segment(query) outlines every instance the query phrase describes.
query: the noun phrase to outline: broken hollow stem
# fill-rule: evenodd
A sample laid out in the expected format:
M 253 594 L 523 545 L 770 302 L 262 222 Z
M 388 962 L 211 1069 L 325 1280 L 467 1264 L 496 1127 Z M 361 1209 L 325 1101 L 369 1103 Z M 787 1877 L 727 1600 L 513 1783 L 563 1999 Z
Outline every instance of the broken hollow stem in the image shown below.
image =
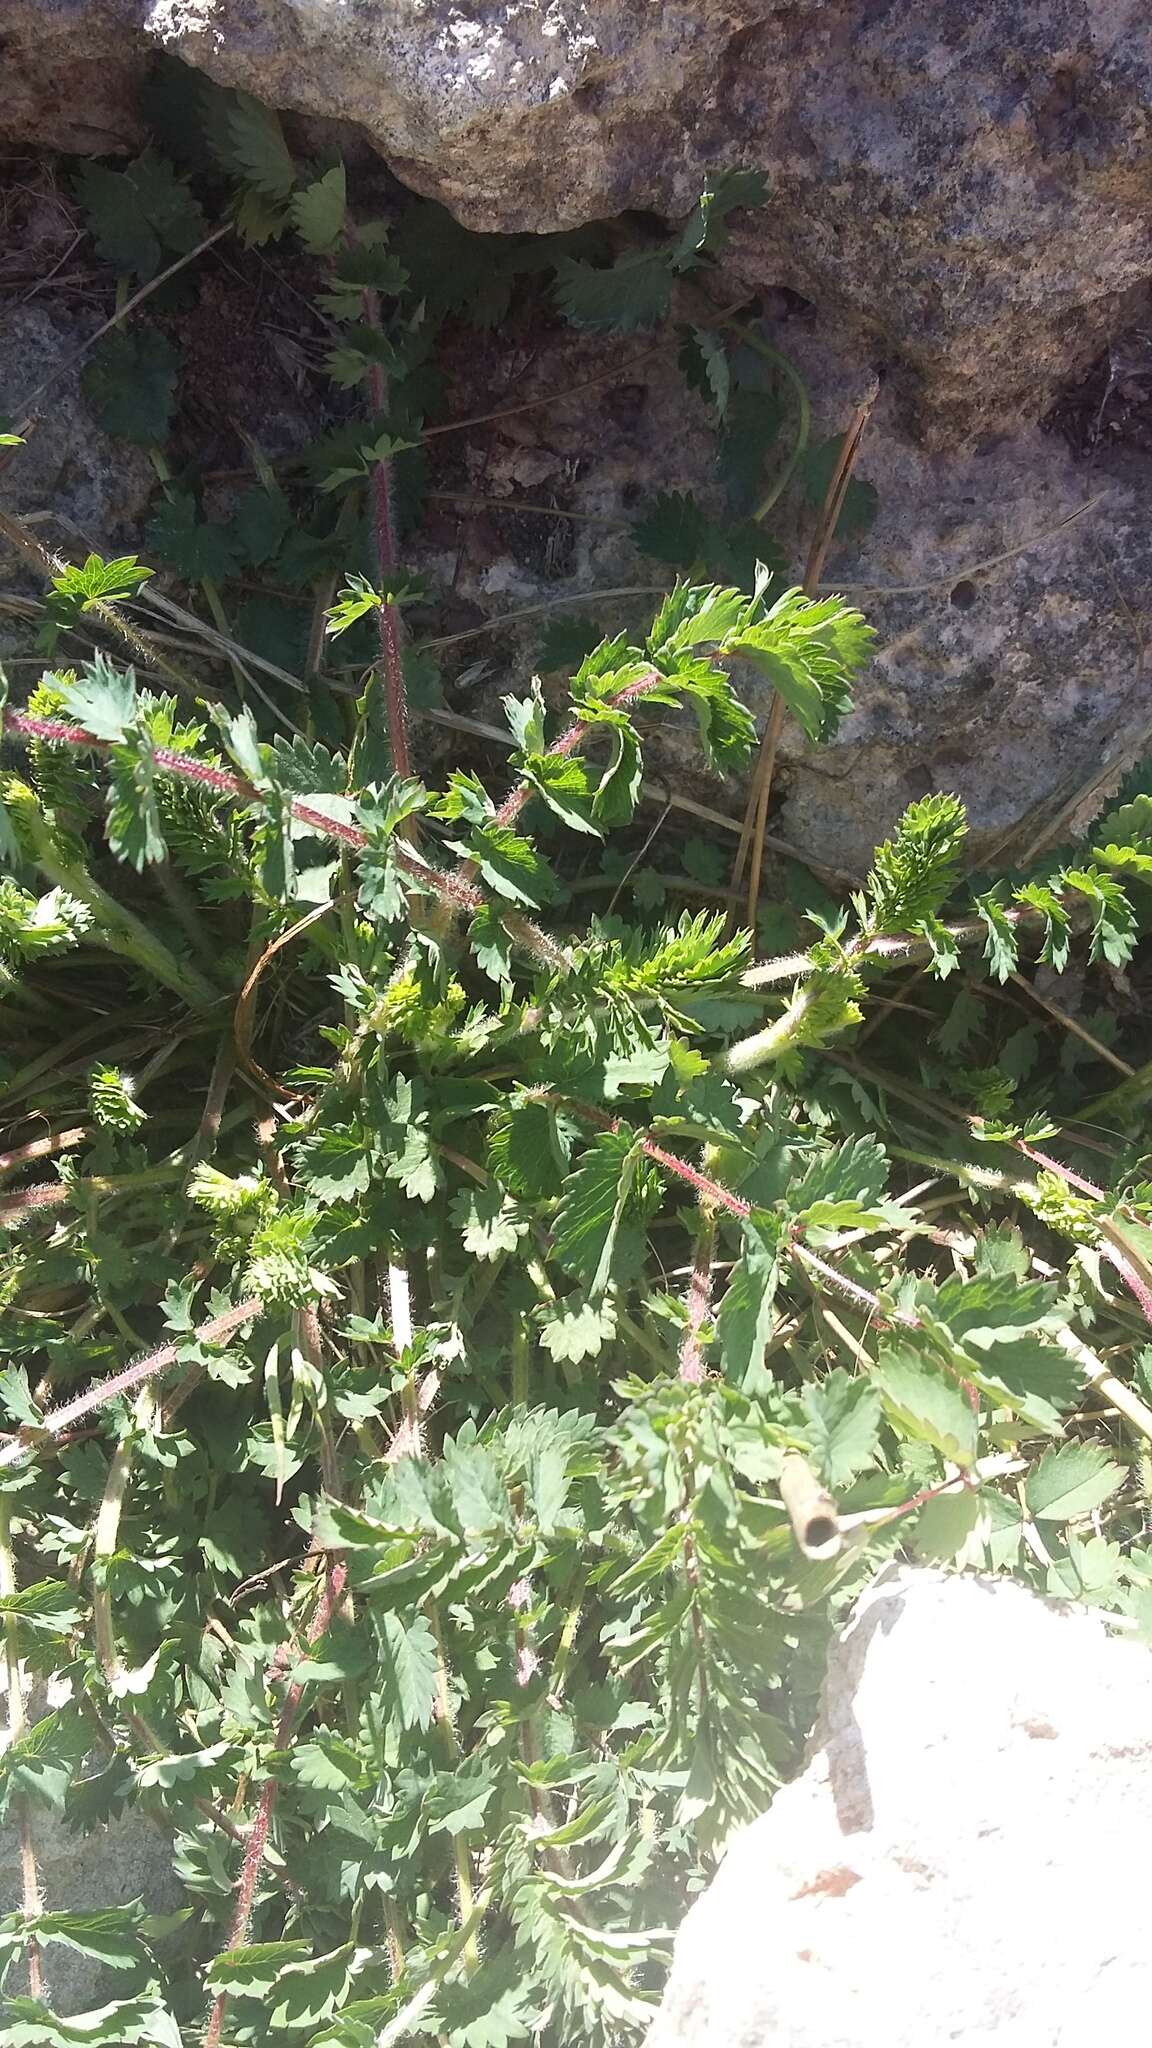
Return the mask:
M 797 1545 L 803 1555 L 814 1562 L 835 1558 L 843 1546 L 837 1504 L 800 1453 L 789 1452 L 785 1454 L 779 1485 L 781 1497 L 788 1513 Z

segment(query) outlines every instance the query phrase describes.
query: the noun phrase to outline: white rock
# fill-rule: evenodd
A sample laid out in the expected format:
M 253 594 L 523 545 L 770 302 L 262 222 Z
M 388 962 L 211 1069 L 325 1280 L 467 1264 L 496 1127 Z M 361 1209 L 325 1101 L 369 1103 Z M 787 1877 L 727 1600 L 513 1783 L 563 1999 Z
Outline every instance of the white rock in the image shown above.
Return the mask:
M 930 2048 L 936 2043 L 995 2044 L 995 2048 L 1082 2048 L 1139 2038 L 1152 2010 L 1152 1953 L 1147 1934 L 1147 1844 L 1152 1835 L 1152 1655 L 1084 1613 L 1065 1613 L 1011 1583 L 902 1568 L 883 1575 L 859 1604 L 831 1659 L 816 1752 L 805 1774 L 735 1841 L 710 1889 L 691 1910 L 678 1936 L 670 1982 L 646 2048 Z

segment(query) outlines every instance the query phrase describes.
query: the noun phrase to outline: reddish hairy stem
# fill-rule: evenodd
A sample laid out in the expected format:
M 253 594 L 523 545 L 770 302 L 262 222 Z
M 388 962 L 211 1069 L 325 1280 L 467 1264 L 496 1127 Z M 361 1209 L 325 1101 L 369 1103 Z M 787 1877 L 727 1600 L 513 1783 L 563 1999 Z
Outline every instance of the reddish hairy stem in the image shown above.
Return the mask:
M 18 1436 L 0 1448 L 0 1468 L 14 1465 L 33 1449 L 43 1434 L 55 1438 L 95 1410 L 170 1368 L 177 1360 L 179 1348 L 187 1339 L 180 1337 L 164 1345 L 137 1362 L 124 1368 L 47 1414 L 37 1430 Z M 261 1299 L 250 1299 L 231 1308 L 197 1328 L 191 1335 L 196 1342 L 211 1343 L 229 1335 L 243 1323 L 259 1315 L 264 1308 Z
M 86 1142 L 90 1134 L 88 1127 L 76 1127 L 54 1134 L 44 1136 L 0 1155 L 0 1176 L 34 1160 L 55 1155 L 82 1145 Z
M 1147 1321 L 1152 1325 L 1152 1293 L 1143 1277 L 1121 1247 L 1105 1234 L 1099 1249 L 1131 1292 Z M 1016 1146 L 1023 1154 L 1090 1198 L 1100 1201 L 1108 1201 L 1107 1192 L 1059 1161 L 1020 1140 Z
M 605 699 L 606 706 L 615 709 L 643 697 L 664 682 L 665 678 L 654 670 L 649 670 Z M 568 727 L 545 751 L 547 756 L 563 758 L 575 752 L 591 730 L 591 723 L 576 718 Z M 523 780 L 514 786 L 496 812 L 495 822 L 506 827 L 513 823 L 534 793 L 531 783 Z
M 374 462 L 370 482 L 373 526 L 382 602 L 376 615 L 385 690 L 389 736 L 394 771 L 399 778 L 411 776 L 407 697 L 403 666 L 399 608 L 389 600 L 389 588 L 397 567 L 391 461 L 387 459 Z M 387 384 L 382 366 L 373 362 L 368 369 L 368 389 L 372 410 L 377 419 L 387 408 Z M 362 297 L 366 325 L 381 333 L 378 294 L 373 290 L 364 290 Z
M 262 1787 L 237 1886 L 234 1914 L 224 1952 L 247 1946 L 261 1869 L 278 1791 L 277 1779 L 269 1775 Z M 310 1646 L 327 1630 L 344 1590 L 348 1568 L 342 1559 L 328 1561 L 325 1588 L 307 1632 L 307 1641 Z M 278 1750 L 286 1748 L 291 1738 L 303 1694 L 303 1684 L 293 1683 L 287 1689 L 276 1726 L 275 1745 Z M 214 2001 L 204 2039 L 204 2048 L 219 2048 L 229 1997 L 228 1991 L 221 1991 Z M 281 1674 L 290 1649 L 282 1646 L 269 1664 L 268 1679 L 273 1684 Z
M 248 804 L 262 804 L 262 793 L 245 778 L 183 753 L 157 746 L 153 751 L 153 764 L 162 771 Z M 413 879 L 447 902 L 457 912 L 474 912 L 483 907 L 485 897 L 457 872 L 451 874 L 431 866 L 398 840 L 396 844 L 396 858 Z M 6 728 L 31 738 L 107 751 L 111 744 L 88 733 L 84 728 L 59 720 L 40 718 L 24 712 L 8 711 L 5 715 Z M 291 815 L 318 833 L 360 851 L 369 845 L 368 835 L 359 827 L 332 818 L 297 799 L 289 799 Z
M 741 1220 L 753 1215 L 751 1205 L 679 1156 L 669 1152 L 644 1135 L 635 1133 L 641 1151 L 676 1177 L 690 1185 L 701 1198 Z M 844 1275 L 805 1246 L 785 1239 L 785 1249 L 805 1263 L 831 1285 L 868 1310 L 874 1318 L 884 1322 L 895 1321 L 907 1327 L 918 1327 L 918 1318 L 902 1311 L 883 1311 L 878 1297 L 871 1291 Z M 632 1128 L 604 1111 L 576 1099 L 543 1088 L 530 1091 L 536 1099 L 550 1102 L 607 1131 L 618 1132 Z

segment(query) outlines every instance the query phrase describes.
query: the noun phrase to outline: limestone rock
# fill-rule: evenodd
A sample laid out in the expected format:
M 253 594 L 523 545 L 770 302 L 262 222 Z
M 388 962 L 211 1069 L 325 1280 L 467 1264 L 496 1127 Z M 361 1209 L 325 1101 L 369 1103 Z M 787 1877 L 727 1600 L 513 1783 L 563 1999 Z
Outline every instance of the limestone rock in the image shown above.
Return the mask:
M 142 31 L 143 0 L 5 0 L 0 12 L 0 137 L 69 152 L 98 155 L 127 149 L 141 137 L 135 97 L 149 59 Z
M 922 0 L 681 0 L 658 6 L 635 0 L 280 0 L 7 0 L 0 40 L 5 62 L 5 132 L 73 148 L 108 149 L 131 137 L 130 91 L 148 52 L 163 48 L 278 107 L 358 124 L 406 183 L 445 202 L 472 228 L 544 232 L 642 207 L 673 217 L 688 210 L 707 172 L 736 163 L 760 166 L 772 181 L 772 204 L 746 221 L 736 253 L 749 284 L 791 286 L 881 359 L 901 367 L 923 431 L 943 444 L 983 427 L 1037 419 L 1058 382 L 1136 315 L 1136 297 L 1152 276 L 1152 18 L 1141 0 Z
M 0 417 L 23 420 L 28 399 L 42 379 L 59 370 L 25 446 L 15 450 L 0 487 L 4 505 L 25 520 L 31 515 L 33 533 L 47 546 L 76 561 L 93 551 L 108 557 L 142 547 L 139 528 L 156 479 L 145 452 L 100 430 L 80 390 L 80 364 L 66 366 L 91 332 L 92 321 L 35 302 L 0 311 Z M 13 680 L 26 681 L 39 669 L 32 650 L 35 615 L 25 619 L 19 606 L 0 616 L 0 657 L 13 664 Z M 0 591 L 38 600 L 44 591 L 43 578 L 6 542 L 0 544 Z
M 165 1916 L 188 1903 L 173 1866 L 171 1841 L 160 1826 L 139 1815 L 126 1815 L 86 1835 L 73 1832 L 56 1816 L 41 1808 L 35 1811 L 33 1829 L 44 1906 L 47 1911 L 94 1911 L 142 1899 L 150 1913 Z M 68 2015 L 92 2009 L 125 1994 L 123 1976 L 61 1944 L 44 1944 L 42 1957 L 46 1996 L 54 2011 Z M 0 1828 L 0 1913 L 16 1911 L 22 1906 L 19 1841 L 14 1823 Z M 27 1989 L 13 1980 L 8 1991 Z
M 1086 1613 L 1065 1613 L 1010 1583 L 905 1568 L 884 1574 L 862 1599 L 832 1656 L 814 1755 L 804 1775 L 734 1842 L 712 1885 L 689 1913 L 678 1935 L 670 1981 L 646 2048 L 872 2048 L 997 2042 L 1008 2048 L 1074 2048 L 1125 2038 L 1152 1995 L 1144 1894 L 1145 1843 L 1152 1820 L 1152 1656 Z
M 910 7 L 895 0 L 685 0 L 653 8 L 627 0 L 550 0 L 548 5 L 468 5 L 399 0 L 385 9 L 348 8 L 333 0 L 151 0 L 147 32 L 216 76 L 273 102 L 360 122 L 405 182 L 444 201 L 469 225 L 491 231 L 558 229 L 633 207 L 685 211 L 709 170 L 739 161 L 767 172 L 774 198 L 744 224 L 739 255 L 751 285 L 790 285 L 877 353 L 903 366 L 925 430 L 941 440 L 1039 415 L 1056 384 L 1133 315 L 1132 294 L 1152 276 L 1152 21 L 1142 0 L 987 0 L 965 10 L 946 0 Z
M 829 557 L 824 584 L 852 596 L 877 630 L 876 654 L 855 689 L 856 708 L 830 746 L 814 749 L 796 731 L 788 737 L 779 826 L 791 840 L 858 874 L 907 803 L 933 789 L 952 789 L 968 804 L 976 862 L 1020 862 L 1069 840 L 1073 823 L 1086 822 L 1152 740 L 1152 681 L 1142 657 L 1152 576 L 1152 477 L 1146 456 L 1129 442 L 1083 461 L 1059 433 L 1035 426 L 946 453 L 928 451 L 909 429 L 895 387 L 883 385 L 862 446 L 858 470 L 878 491 L 877 521 L 861 541 L 839 544 Z M 794 321 L 778 332 L 809 378 L 819 419 L 843 427 L 861 390 L 862 366 L 829 344 L 822 319 L 806 335 Z

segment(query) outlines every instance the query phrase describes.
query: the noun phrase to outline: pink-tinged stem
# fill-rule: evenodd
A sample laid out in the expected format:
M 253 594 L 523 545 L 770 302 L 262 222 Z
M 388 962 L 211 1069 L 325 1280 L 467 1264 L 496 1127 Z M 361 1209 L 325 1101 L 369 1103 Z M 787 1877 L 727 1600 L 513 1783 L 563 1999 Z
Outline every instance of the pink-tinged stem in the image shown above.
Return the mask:
M 91 1134 L 87 1126 L 73 1128 L 33 1140 L 22 1146 L 0 1155 L 0 1175 L 13 1171 L 19 1167 L 41 1158 L 53 1156 L 84 1144 Z
M 263 1783 L 237 1886 L 233 1919 L 224 1953 L 248 1945 L 257 1889 L 278 1790 L 277 1780 L 270 1775 Z M 328 1560 L 324 1590 L 306 1636 L 310 1646 L 327 1630 L 344 1590 L 348 1570 L 343 1560 Z M 294 1682 L 287 1689 L 276 1726 L 275 1747 L 284 1750 L 291 1739 L 303 1693 L 303 1685 Z M 219 2048 L 230 1993 L 221 1990 L 214 2001 L 202 2048 Z M 269 1665 L 268 1678 L 272 1684 L 281 1676 L 288 1652 L 282 1647 Z
M 98 1385 L 48 1413 L 34 1435 L 26 1439 L 20 1435 L 0 1448 L 0 1469 L 18 1463 L 32 1450 L 43 1435 L 57 1437 L 100 1407 L 163 1372 L 177 1362 L 179 1349 L 188 1339 L 183 1336 L 157 1349 L 144 1358 L 101 1381 Z M 231 1308 L 197 1328 L 191 1335 L 193 1340 L 205 1343 L 217 1342 L 262 1312 L 263 1302 L 252 1298 Z
M 386 600 L 377 611 L 377 627 L 384 678 L 389 738 L 394 770 L 398 777 L 411 776 L 407 696 L 403 665 L 399 608 L 388 599 L 397 564 L 391 461 L 387 459 L 373 464 L 370 482 L 374 537 L 381 592 Z M 367 381 L 372 409 L 377 418 L 387 410 L 387 385 L 382 365 L 370 364 Z M 381 333 L 378 296 L 374 290 L 365 290 L 362 296 L 366 324 Z
M 1059 1161 L 1031 1146 L 1021 1139 L 1017 1143 L 1017 1149 L 1024 1155 L 1092 1199 L 1106 1200 L 1106 1192 Z
M 153 764 L 162 771 L 247 804 L 262 804 L 262 793 L 246 779 L 184 753 L 157 746 L 153 751 Z M 450 904 L 454 910 L 473 913 L 485 905 L 483 894 L 459 874 L 450 874 L 429 865 L 398 839 L 395 857 L 413 879 Z M 60 720 L 40 718 L 24 712 L 6 711 L 5 728 L 31 738 L 107 751 L 111 744 L 92 735 L 83 728 Z M 318 833 L 358 850 L 368 847 L 369 837 L 360 827 L 337 820 L 297 799 L 288 800 L 291 815 Z
M 663 683 L 666 679 L 653 668 L 604 699 L 607 707 L 617 709 L 648 694 Z M 531 783 L 522 780 L 512 789 L 496 812 L 495 822 L 506 827 L 513 823 L 534 793 Z M 563 758 L 575 752 L 591 730 L 590 723 L 577 719 L 545 750 L 548 756 Z

